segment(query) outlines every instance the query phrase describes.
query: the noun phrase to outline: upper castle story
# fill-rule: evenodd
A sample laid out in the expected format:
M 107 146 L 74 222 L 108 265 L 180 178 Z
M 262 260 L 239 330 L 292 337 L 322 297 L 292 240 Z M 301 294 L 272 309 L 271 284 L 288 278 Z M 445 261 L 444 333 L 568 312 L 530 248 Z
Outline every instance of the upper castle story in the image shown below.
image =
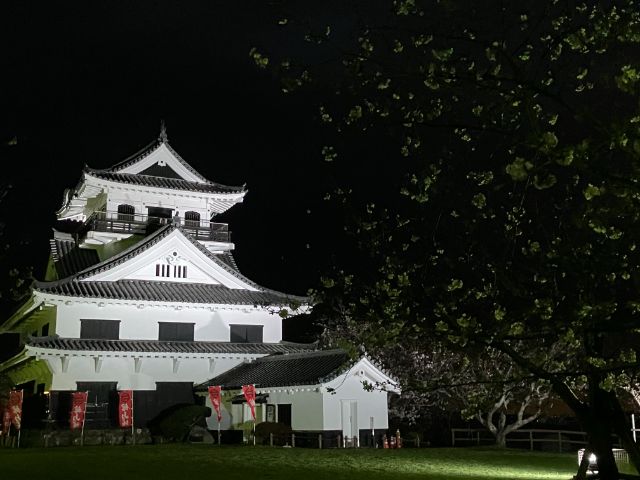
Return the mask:
M 178 223 L 212 253 L 221 253 L 233 250 L 228 224 L 215 222 L 215 217 L 242 201 L 247 192 L 244 186 L 227 186 L 208 180 L 187 163 L 170 145 L 163 123 L 157 139 L 133 155 L 109 168 L 95 169 L 85 166 L 80 180 L 74 188 L 65 190 L 62 207 L 57 211 L 57 220 L 51 245 L 53 261 L 65 255 L 65 250 L 71 244 L 84 250 L 95 250 L 100 260 L 105 260 L 168 223 Z M 49 278 L 61 277 L 54 272 Z

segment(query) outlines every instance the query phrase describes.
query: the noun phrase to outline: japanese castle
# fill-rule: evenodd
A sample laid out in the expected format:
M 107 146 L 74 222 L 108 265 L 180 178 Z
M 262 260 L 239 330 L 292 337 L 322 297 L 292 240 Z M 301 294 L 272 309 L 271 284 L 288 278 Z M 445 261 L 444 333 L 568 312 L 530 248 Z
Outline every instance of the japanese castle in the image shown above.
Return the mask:
M 216 223 L 216 217 L 242 201 L 247 192 L 244 186 L 225 186 L 207 179 L 188 164 L 170 145 L 163 125 L 159 137 L 141 151 L 107 169 L 84 168 L 77 186 L 65 193 L 50 242 L 51 254 L 44 282 L 35 282 L 31 296 L 1 327 L 1 332 L 19 332 L 23 348 L 19 354 L 0 364 L 0 369 L 28 396 L 45 397 L 49 420 L 63 425 L 68 422 L 70 391 L 89 391 L 87 422 L 97 428 L 113 425 L 117 390 L 134 390 L 136 426 L 142 426 L 171 405 L 194 402 L 194 387 L 269 355 L 296 359 L 288 368 L 297 368 L 308 354 L 316 367 L 313 380 L 296 371 L 290 392 L 300 383 L 310 392 L 327 373 L 347 375 L 350 368 L 337 368 L 347 360 L 335 352 L 318 352 L 315 345 L 288 343 L 282 339 L 282 311 L 295 315 L 309 310 L 307 298 L 290 295 L 257 285 L 240 272 L 233 258 L 234 246 L 227 223 Z M 356 362 L 358 382 L 369 375 L 374 382 L 390 379 L 369 361 Z M 373 401 L 379 410 L 375 428 L 386 428 L 386 392 Z M 294 423 L 289 400 L 280 420 Z M 361 406 L 362 428 L 369 428 L 370 413 Z M 225 428 L 247 419 L 232 419 L 229 411 Z M 348 427 L 355 435 L 358 430 L 354 418 Z M 354 415 L 352 403 L 346 407 L 347 415 Z M 24 417 L 28 422 L 29 408 L 26 402 Z M 261 379 L 252 377 L 259 389 Z M 338 410 L 336 423 L 343 422 Z M 278 387 L 288 383 L 281 378 Z M 322 418 L 322 405 L 316 415 Z M 327 429 L 321 420 L 319 430 Z M 300 418 L 315 414 L 307 411 Z

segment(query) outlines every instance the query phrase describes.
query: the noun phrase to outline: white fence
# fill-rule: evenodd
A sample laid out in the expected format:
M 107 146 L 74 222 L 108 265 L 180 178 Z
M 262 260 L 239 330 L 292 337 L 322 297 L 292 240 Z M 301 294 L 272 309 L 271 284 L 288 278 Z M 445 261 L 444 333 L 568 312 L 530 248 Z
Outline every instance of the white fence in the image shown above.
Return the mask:
M 586 446 L 586 433 L 581 431 L 540 429 L 521 429 L 510 433 L 506 438 L 507 445 L 513 447 L 546 450 L 554 450 L 559 452 L 575 450 L 575 446 Z M 488 430 L 484 429 L 459 428 L 451 429 L 451 436 L 452 446 L 486 445 L 495 443 L 495 439 Z M 615 437 L 614 445 L 619 447 L 619 440 Z

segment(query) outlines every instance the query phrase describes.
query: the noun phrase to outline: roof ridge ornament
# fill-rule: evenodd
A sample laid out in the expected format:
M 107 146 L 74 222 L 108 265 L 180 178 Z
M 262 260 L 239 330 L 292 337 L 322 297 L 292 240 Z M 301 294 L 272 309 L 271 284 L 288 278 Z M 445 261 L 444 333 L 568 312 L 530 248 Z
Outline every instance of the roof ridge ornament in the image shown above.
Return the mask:
M 161 120 L 160 127 L 160 133 L 158 139 L 160 142 L 164 143 L 168 143 L 168 138 L 166 130 L 166 126 L 164 120 Z

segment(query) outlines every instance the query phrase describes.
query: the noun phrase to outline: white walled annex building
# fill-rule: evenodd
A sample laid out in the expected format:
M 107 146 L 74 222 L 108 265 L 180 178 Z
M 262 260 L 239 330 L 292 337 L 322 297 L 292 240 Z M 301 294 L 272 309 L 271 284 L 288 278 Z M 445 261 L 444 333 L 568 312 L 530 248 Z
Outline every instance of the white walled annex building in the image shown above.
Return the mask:
M 216 216 L 243 200 L 246 188 L 225 186 L 206 179 L 185 162 L 169 144 L 163 127 L 159 138 L 138 153 L 108 169 L 98 170 L 85 167 L 77 187 L 64 193 L 64 202 L 57 214 L 46 281 L 35 283 L 30 299 L 2 325 L 0 332 L 19 333 L 24 348 L 19 354 L 0 364 L 0 371 L 8 375 L 16 386 L 25 390 L 25 406 L 30 396 L 45 396 L 51 418 L 62 426 L 68 421 L 71 391 L 89 390 L 88 427 L 106 427 L 114 424 L 117 390 L 133 389 L 136 408 L 135 423 L 141 427 L 163 410 L 178 403 L 193 403 L 195 386 L 262 357 L 277 354 L 279 358 L 314 355 L 315 345 L 282 342 L 282 318 L 278 313 L 282 308 L 295 315 L 308 310 L 307 299 L 260 287 L 240 273 L 232 255 L 234 247 L 227 224 L 214 222 Z M 360 399 L 362 412 L 369 412 L 368 404 L 375 405 L 376 428 L 386 428 L 386 393 Z M 344 430 L 321 409 L 315 412 L 305 408 L 305 416 L 320 417 L 319 430 Z M 384 375 L 369 363 L 366 370 L 373 379 Z M 343 388 L 349 398 L 357 398 L 359 394 Z M 341 407 L 332 415 L 342 418 Z M 362 429 L 370 427 L 363 419 Z

